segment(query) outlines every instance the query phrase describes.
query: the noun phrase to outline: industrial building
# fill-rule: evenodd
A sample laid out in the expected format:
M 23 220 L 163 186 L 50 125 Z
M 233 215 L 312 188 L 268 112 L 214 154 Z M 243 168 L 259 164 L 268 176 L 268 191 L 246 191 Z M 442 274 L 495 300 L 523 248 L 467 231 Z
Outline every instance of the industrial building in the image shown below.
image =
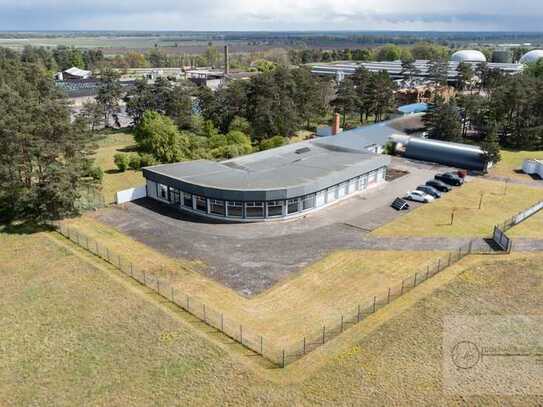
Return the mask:
M 380 150 L 392 135 L 402 133 L 386 123 L 347 132 L 334 136 L 309 140 L 220 162 L 202 160 L 154 166 L 142 169 L 146 180 L 147 196 L 170 205 L 178 209 L 217 219 L 246 222 L 273 220 L 297 217 L 330 205 L 354 194 L 363 192 L 384 183 L 391 157 L 370 152 Z
M 403 152 L 403 157 L 416 160 L 436 163 L 444 165 L 468 170 L 485 172 L 492 163 L 489 163 L 484 152 L 480 147 L 472 145 L 433 140 L 423 138 L 409 137 L 402 148 Z
M 398 80 L 404 78 L 403 70 L 401 61 L 386 61 L 382 62 L 342 62 L 327 64 L 311 64 L 312 73 L 316 75 L 333 77 L 340 80 L 355 73 L 361 66 L 371 72 L 377 72 L 386 71 L 392 79 Z M 448 79 L 450 83 L 456 83 L 458 75 L 458 65 L 463 62 L 473 65 L 474 69 L 480 63 L 486 62 L 486 57 L 478 51 L 468 50 L 456 52 L 452 57 L 448 67 Z M 523 64 L 503 63 L 494 63 L 490 62 L 487 66 L 491 69 L 497 69 L 507 74 L 515 74 L 521 72 L 523 68 Z M 415 76 L 421 80 L 429 79 L 429 66 L 430 61 L 424 60 L 418 60 L 413 63 L 419 73 Z M 533 58 L 538 55 L 532 54 Z

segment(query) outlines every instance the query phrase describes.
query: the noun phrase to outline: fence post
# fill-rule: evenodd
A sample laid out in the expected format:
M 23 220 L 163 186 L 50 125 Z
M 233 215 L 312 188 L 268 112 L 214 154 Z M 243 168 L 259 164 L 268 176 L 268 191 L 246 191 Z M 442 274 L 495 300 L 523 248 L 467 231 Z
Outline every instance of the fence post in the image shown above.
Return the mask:
M 388 305 L 390 302 L 391 293 L 391 289 L 389 286 L 388 290 L 387 303 Z
M 144 269 L 143 271 L 143 275 L 144 285 L 146 285 L 146 274 Z
M 303 353 L 305 356 L 306 352 L 306 337 L 304 337 L 303 340 Z
M 263 338 L 264 337 L 260 336 L 260 354 L 263 355 Z
M 403 278 L 401 287 L 401 291 L 400 295 L 403 295 L 404 287 L 404 281 L 405 281 Z
M 133 276 L 133 265 L 134 264 L 130 263 L 130 274 L 132 278 Z
M 360 304 L 358 304 L 357 311 L 357 322 L 360 322 Z
M 240 342 L 243 346 L 243 333 L 242 326 L 240 323 Z
M 190 311 L 190 298 L 187 294 L 186 299 L 187 311 L 191 312 Z
M 441 258 L 439 258 L 438 261 L 438 265 L 437 269 L 439 273 L 441 270 Z
M 171 287 L 171 301 L 175 303 L 174 296 L 174 289 L 175 288 Z
M 343 314 L 342 316 L 341 314 L 341 332 L 343 332 L 344 318 Z
M 325 326 L 323 326 L 322 335 L 322 344 L 326 343 L 325 342 Z
M 373 301 L 373 309 L 372 313 L 375 313 L 376 309 L 376 296 L 374 296 Z
M 284 369 L 285 365 L 285 351 L 283 348 L 282 353 L 282 366 Z
M 426 281 L 429 277 L 430 271 L 430 266 L 428 263 L 427 268 L 427 270 L 425 279 Z
M 471 254 L 472 252 L 472 248 L 473 240 L 470 240 L 468 247 L 468 253 Z
M 221 331 L 224 332 L 224 320 L 222 312 L 221 315 Z
M 417 279 L 417 277 L 418 273 L 415 273 L 414 283 L 414 287 L 416 287 Z
M 159 279 L 157 276 L 156 283 L 157 291 L 160 296 L 160 290 Z
M 449 253 L 448 266 L 450 266 L 451 265 L 451 261 L 452 253 L 451 252 Z
M 206 309 L 205 304 L 202 304 L 203 310 L 203 312 L 204 322 L 207 323 L 206 313 Z

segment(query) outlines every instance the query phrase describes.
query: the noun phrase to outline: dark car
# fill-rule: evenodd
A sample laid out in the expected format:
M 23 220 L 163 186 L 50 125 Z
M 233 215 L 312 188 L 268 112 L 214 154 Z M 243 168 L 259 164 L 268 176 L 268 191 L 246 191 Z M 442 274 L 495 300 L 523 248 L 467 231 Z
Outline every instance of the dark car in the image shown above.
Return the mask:
M 426 185 L 431 187 L 441 192 L 449 192 L 452 188 L 448 185 L 440 181 L 436 180 L 431 180 L 427 182 L 426 181 Z
M 438 174 L 435 176 L 435 180 L 441 181 L 449 185 L 457 186 L 461 186 L 464 182 L 463 179 L 452 173 L 444 173 L 442 174 Z
M 438 190 L 431 186 L 427 185 L 422 185 L 417 187 L 417 190 L 421 191 L 437 199 L 438 197 L 439 199 L 442 195 Z

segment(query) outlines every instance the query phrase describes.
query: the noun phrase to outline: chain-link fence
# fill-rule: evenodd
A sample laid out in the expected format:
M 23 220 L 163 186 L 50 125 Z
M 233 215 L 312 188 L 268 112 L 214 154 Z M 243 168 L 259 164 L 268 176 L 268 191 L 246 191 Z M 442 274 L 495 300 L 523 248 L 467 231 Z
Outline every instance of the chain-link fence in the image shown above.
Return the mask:
M 199 299 L 183 292 L 155 274 L 147 272 L 100 243 L 63 223 L 59 222 L 54 225 L 60 233 L 75 243 L 108 262 L 143 285 L 154 290 L 158 294 L 174 303 L 209 326 L 216 329 L 245 347 L 269 360 L 278 366 L 283 367 L 302 357 L 340 334 L 350 327 L 358 323 L 427 280 L 451 266 L 470 254 L 496 253 L 494 249 L 487 245 L 481 246 L 479 240 L 472 240 L 452 252 L 425 265 L 417 272 L 402 280 L 370 299 L 361 300 L 350 308 L 338 314 L 338 317 L 293 343 L 283 346 L 278 346 L 239 322 L 210 307 Z M 495 227 L 494 231 L 504 229 L 512 222 L 518 222 L 519 216 L 533 209 L 533 207 L 528 210 Z M 521 221 L 528 217 L 524 216 Z

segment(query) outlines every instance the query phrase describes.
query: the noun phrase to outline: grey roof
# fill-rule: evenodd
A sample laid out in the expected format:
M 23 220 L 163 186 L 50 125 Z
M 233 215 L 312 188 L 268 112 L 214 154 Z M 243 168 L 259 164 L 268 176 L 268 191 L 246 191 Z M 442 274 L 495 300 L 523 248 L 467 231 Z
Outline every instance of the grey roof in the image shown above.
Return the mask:
M 486 170 L 487 164 L 484 153 L 480 147 L 471 145 L 433 140 L 418 138 L 409 138 L 405 151 L 404 156 L 408 158 L 438 163 L 464 169 L 481 171 Z
M 372 154 L 361 149 L 338 146 L 330 146 L 320 140 L 310 140 L 248 155 L 221 162 L 202 160 L 155 166 L 143 169 L 144 176 L 148 179 L 170 185 L 187 192 L 204 195 L 208 197 L 218 199 L 252 201 L 294 198 L 315 192 L 387 165 L 390 163 L 390 157 Z M 343 136 L 335 136 L 339 139 Z
M 403 118 L 374 124 L 345 131 L 334 137 L 325 137 L 318 140 L 317 144 L 331 148 L 337 147 L 342 148 L 357 149 L 364 149 L 374 145 L 383 146 L 389 141 L 392 136 L 397 135 L 405 135 L 405 133 L 392 127 L 395 123 L 400 123 L 405 120 Z

